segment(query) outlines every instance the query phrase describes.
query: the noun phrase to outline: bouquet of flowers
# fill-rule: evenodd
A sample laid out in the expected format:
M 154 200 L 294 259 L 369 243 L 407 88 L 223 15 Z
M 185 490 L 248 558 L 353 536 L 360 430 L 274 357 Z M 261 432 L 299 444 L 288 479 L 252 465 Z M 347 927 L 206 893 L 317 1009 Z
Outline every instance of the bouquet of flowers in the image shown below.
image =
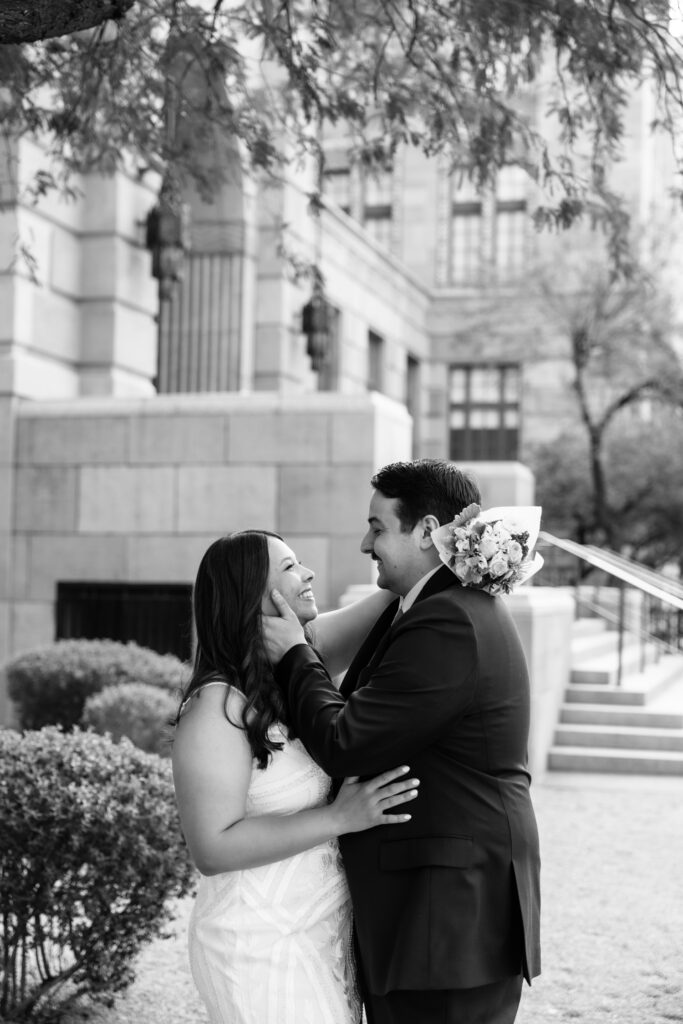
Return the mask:
M 455 573 L 462 585 L 486 591 L 491 594 L 509 594 L 515 586 L 525 582 L 541 568 L 544 559 L 538 554 L 531 555 L 540 527 L 541 507 L 495 508 L 482 512 L 479 504 L 470 504 L 452 522 L 432 532 L 431 537 L 441 559 Z

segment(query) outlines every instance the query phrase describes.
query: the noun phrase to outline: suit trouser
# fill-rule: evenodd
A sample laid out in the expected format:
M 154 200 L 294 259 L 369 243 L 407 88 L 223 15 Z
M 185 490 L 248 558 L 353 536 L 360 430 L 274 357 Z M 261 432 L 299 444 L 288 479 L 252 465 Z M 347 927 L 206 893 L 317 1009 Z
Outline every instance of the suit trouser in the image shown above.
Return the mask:
M 479 987 L 451 990 L 401 990 L 389 992 L 384 997 L 365 992 L 365 1008 L 368 1024 L 514 1024 L 521 996 L 523 980 L 522 974 Z

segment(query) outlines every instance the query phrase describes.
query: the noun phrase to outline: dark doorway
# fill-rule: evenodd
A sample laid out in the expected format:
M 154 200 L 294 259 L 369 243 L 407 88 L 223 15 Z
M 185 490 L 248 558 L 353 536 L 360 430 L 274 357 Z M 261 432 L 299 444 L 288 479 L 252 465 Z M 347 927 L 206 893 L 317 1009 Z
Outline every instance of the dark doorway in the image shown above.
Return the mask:
M 131 641 L 162 654 L 172 653 L 186 662 L 192 655 L 191 598 L 192 588 L 190 584 L 176 584 L 73 582 L 58 582 L 57 587 L 57 604 L 56 629 L 57 639 L 109 639 L 125 642 Z

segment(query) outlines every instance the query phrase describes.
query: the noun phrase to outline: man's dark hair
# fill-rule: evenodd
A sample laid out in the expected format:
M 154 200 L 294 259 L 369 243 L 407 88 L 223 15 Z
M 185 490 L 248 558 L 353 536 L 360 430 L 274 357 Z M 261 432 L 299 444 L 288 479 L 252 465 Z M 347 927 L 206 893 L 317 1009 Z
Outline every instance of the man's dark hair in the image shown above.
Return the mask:
M 437 516 L 440 526 L 451 522 L 455 516 L 471 503 L 482 504 L 479 488 L 469 476 L 447 460 L 422 459 L 412 461 L 391 463 L 379 470 L 372 478 L 371 485 L 387 498 L 397 499 L 396 512 L 404 532 L 410 531 L 423 516 L 432 515 Z

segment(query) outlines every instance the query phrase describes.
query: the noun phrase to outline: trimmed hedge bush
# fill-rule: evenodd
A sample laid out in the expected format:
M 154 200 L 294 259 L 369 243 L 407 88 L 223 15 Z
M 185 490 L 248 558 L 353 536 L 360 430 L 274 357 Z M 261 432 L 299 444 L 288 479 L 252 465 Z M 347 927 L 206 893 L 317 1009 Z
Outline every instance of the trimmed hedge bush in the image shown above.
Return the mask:
M 125 736 L 141 749 L 164 756 L 169 756 L 172 733 L 171 723 L 177 710 L 178 702 L 170 693 L 145 683 L 125 683 L 110 687 L 88 698 L 85 703 L 81 724 L 85 728 L 91 728 L 100 734 L 109 734 L 115 742 Z
M 110 686 L 130 682 L 143 682 L 175 694 L 181 690 L 189 673 L 188 667 L 173 655 L 162 655 L 132 643 L 125 644 L 110 640 L 62 640 L 19 655 L 7 663 L 8 693 L 17 710 L 21 729 L 39 729 L 47 725 L 59 725 L 68 730 L 80 722 L 86 698 Z
M 0 731 L 0 922 L 3 957 L 0 966 L 0 1020 L 59 1022 L 67 1012 L 91 1004 L 93 999 L 111 1005 L 115 994 L 134 980 L 132 964 L 142 945 L 160 934 L 164 925 L 172 916 L 169 900 L 191 893 L 196 878 L 181 835 L 169 762 L 140 750 L 124 739 L 116 745 L 108 738 L 76 730 L 68 734 L 54 727 L 23 734 L 9 730 Z

